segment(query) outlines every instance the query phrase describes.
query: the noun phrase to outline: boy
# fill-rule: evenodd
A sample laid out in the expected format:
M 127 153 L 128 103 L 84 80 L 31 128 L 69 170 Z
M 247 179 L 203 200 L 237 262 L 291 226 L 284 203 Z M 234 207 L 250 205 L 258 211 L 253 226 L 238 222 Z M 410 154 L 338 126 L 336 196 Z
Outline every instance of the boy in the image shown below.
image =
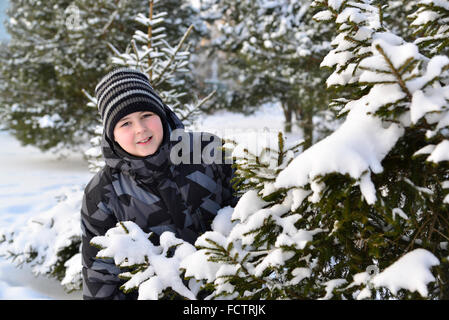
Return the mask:
M 95 91 L 100 114 L 104 126 L 102 149 L 106 165 L 92 179 L 86 187 L 81 211 L 83 278 L 83 299 L 136 299 L 136 293 L 124 294 L 119 288 L 123 282 L 118 277 L 119 269 L 110 261 L 96 259 L 97 249 L 89 244 L 92 237 L 105 234 L 107 230 L 115 226 L 118 221 L 134 221 L 146 232 L 154 232 L 150 240 L 158 244 L 160 235 L 165 231 L 172 231 L 180 238 L 193 244 L 200 234 L 210 229 L 211 222 L 219 209 L 228 205 L 235 206 L 237 200 L 234 196 L 230 181 L 233 172 L 229 164 L 206 163 L 192 164 L 174 164 L 170 158 L 170 151 L 177 142 L 171 141 L 170 136 L 173 130 L 182 130 L 184 126 L 180 120 L 153 90 L 146 75 L 136 70 L 125 68 L 119 68 L 106 75 L 98 84 Z M 193 147 L 188 143 L 189 159 L 193 158 Z

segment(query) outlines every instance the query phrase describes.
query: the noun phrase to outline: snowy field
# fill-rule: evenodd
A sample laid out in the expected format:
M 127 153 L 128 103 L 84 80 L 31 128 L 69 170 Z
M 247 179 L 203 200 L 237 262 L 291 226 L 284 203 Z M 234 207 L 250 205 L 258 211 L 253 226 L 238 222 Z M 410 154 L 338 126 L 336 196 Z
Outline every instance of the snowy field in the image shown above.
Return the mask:
M 31 147 L 21 147 L 19 142 L 6 133 L 0 132 L 0 144 L 1 148 L 0 159 L 1 170 L 0 175 L 0 223 L 2 227 L 24 220 L 49 210 L 57 203 L 57 199 L 61 194 L 61 188 L 79 185 L 87 182 L 92 175 L 87 169 L 87 165 L 80 155 L 73 154 L 70 158 L 59 160 L 51 154 L 41 153 L 38 149 Z M 10 262 L 0 258 L 0 299 L 80 299 L 80 294 L 66 294 L 57 281 L 40 277 L 34 277 L 27 266 L 18 269 Z
M 79 154 L 73 154 L 62 160 L 49 153 L 43 153 L 33 147 L 22 147 L 19 142 L 5 132 L 0 132 L 0 194 L 0 227 L 20 223 L 49 210 L 56 205 L 58 198 L 68 188 L 87 184 L 93 174 L 87 171 L 87 164 Z M 81 299 L 80 291 L 68 295 L 56 280 L 34 276 L 26 265 L 18 268 L 9 261 L 0 258 L 0 299 Z M 200 119 L 195 129 L 219 133 L 231 134 L 247 133 L 251 131 L 276 130 L 283 128 L 283 117 L 281 109 L 277 106 L 269 105 L 264 107 L 254 115 L 248 116 L 225 112 L 220 112 Z M 301 137 L 297 135 L 288 135 L 288 141 L 292 143 Z

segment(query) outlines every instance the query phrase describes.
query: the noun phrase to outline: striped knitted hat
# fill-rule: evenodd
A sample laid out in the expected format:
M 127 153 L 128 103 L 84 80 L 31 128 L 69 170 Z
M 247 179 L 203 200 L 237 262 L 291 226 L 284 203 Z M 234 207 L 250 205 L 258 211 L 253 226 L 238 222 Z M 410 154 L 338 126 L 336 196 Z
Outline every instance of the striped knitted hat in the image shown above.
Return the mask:
M 98 107 L 106 134 L 109 139 L 114 140 L 113 133 L 115 126 L 120 119 L 131 113 L 139 111 L 150 111 L 155 113 L 159 116 L 164 127 L 164 136 L 166 132 L 166 115 L 164 109 L 164 105 L 160 97 L 156 94 L 149 81 L 146 75 L 140 71 L 128 68 L 119 68 L 112 71 L 103 77 L 95 88 L 95 92 Z

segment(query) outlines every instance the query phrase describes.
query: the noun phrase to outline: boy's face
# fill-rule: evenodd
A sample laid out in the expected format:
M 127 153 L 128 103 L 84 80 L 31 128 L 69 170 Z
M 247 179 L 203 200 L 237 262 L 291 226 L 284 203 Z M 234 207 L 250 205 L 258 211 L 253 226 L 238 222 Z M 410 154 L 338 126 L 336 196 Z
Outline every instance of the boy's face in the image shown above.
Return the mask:
M 163 127 L 160 117 L 154 113 L 149 111 L 140 111 L 129 114 L 118 121 L 114 129 L 114 140 L 127 152 L 135 156 L 143 157 L 154 154 L 158 149 L 163 139 Z

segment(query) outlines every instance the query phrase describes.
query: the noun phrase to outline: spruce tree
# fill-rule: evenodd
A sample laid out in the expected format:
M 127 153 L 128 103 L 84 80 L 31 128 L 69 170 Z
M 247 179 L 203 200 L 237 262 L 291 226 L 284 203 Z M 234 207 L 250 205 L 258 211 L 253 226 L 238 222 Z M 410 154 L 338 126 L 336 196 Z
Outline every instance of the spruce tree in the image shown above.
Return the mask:
M 80 186 L 62 187 L 56 205 L 38 215 L 31 217 L 25 217 L 10 225 L 4 226 L 0 229 L 0 256 L 11 262 L 17 267 L 27 265 L 35 276 L 51 277 L 61 282 L 61 284 L 67 291 L 80 290 L 82 285 L 81 272 L 80 246 L 81 242 L 80 211 L 84 188 Z
M 278 176 L 274 184 L 267 184 L 263 190 L 264 199 L 255 191 L 245 193 L 231 216 L 235 224 L 228 235 L 215 231 L 201 236 L 195 244 L 201 249 L 195 255 L 216 270 L 215 278 L 188 267 L 186 274 L 207 280 L 217 296 L 223 295 L 238 299 L 311 299 L 362 299 L 415 298 L 448 299 L 446 284 L 449 276 L 448 247 L 449 224 L 448 218 L 448 114 L 447 83 L 449 60 L 446 56 L 426 57 L 412 44 L 386 29 L 382 19 L 382 7 L 371 1 L 315 1 L 315 5 L 323 9 L 314 17 L 320 21 L 332 21 L 337 27 L 334 47 L 321 63 L 334 71 L 327 81 L 328 85 L 350 90 L 351 97 L 334 101 L 333 106 L 340 106 L 340 116 L 346 120 L 337 131 L 298 156 Z
M 409 0 L 405 2 L 401 0 L 389 0 L 382 3 L 380 1 L 377 5 L 382 5 L 383 22 L 387 27 L 392 32 L 401 36 L 405 41 L 412 42 L 415 38 L 413 34 L 413 28 L 410 28 L 410 15 L 416 11 L 416 6 L 419 0 Z
M 160 245 L 156 246 L 149 240 L 150 234 L 145 233 L 132 221 L 118 222 L 116 227 L 109 229 L 104 236 L 94 237 L 90 243 L 100 249 L 97 254 L 97 258 L 112 258 L 117 266 L 126 270 L 118 276 L 127 281 L 119 288 L 126 293 L 136 290 L 140 293 L 137 297 L 141 300 L 157 300 L 163 297 L 167 299 L 181 297 L 194 300 L 199 288 L 195 280 L 186 285 L 182 280 L 182 272 L 179 267 L 182 260 L 195 252 L 195 248 L 190 244 L 180 239 L 176 238 L 172 232 L 164 232 L 160 237 Z

